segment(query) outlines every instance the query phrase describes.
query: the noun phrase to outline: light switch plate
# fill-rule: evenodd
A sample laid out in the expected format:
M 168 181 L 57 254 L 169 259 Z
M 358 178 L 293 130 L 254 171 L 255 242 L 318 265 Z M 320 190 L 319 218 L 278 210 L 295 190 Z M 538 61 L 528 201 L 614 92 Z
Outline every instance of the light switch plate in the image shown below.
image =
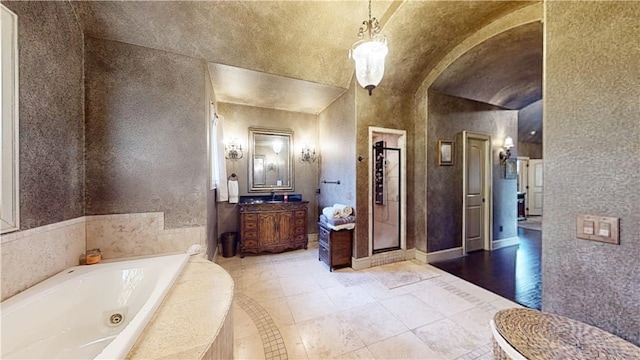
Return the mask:
M 577 217 L 577 232 L 576 237 L 582 239 L 602 242 L 620 245 L 619 232 L 619 218 L 580 214 Z

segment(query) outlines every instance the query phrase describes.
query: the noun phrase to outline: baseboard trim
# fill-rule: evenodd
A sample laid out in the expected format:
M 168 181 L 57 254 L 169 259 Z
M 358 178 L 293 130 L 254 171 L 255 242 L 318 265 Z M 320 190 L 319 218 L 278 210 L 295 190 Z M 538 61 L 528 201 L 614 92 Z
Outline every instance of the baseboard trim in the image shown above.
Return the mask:
M 357 258 L 353 258 L 352 256 L 352 263 L 351 267 L 355 270 L 363 270 L 371 267 L 371 257 Z
M 405 260 L 412 260 L 416 258 L 415 253 L 415 248 L 412 249 L 406 250 L 405 251 Z
M 514 237 L 497 240 L 494 240 L 493 243 L 492 250 L 496 250 L 502 248 L 517 245 L 519 244 L 519 237 Z
M 416 260 L 421 262 L 422 263 L 427 264 L 427 253 L 417 249 L 414 249 L 414 253 L 415 257 Z
M 308 233 L 308 241 L 311 242 L 317 242 L 318 240 L 318 233 Z
M 461 246 L 456 248 L 448 249 L 434 252 L 430 252 L 426 254 L 427 260 L 428 264 L 429 263 L 448 260 L 458 258 L 463 256 L 463 250 Z

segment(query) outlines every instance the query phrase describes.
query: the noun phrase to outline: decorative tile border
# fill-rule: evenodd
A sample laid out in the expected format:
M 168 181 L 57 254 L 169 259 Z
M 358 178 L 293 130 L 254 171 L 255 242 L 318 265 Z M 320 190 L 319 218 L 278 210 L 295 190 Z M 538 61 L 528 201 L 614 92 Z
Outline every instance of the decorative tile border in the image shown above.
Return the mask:
M 403 250 L 396 250 L 392 251 L 388 251 L 383 253 L 375 254 L 371 257 L 371 267 L 378 266 L 398 262 L 406 260 L 405 251 Z
M 245 311 L 252 320 L 258 330 L 263 345 L 265 356 L 265 360 L 288 360 L 288 355 L 284 340 L 276 324 L 266 310 L 255 300 L 243 294 L 242 271 L 231 271 L 227 270 L 231 275 L 235 283 L 234 290 L 234 300 L 238 306 Z M 296 257 L 291 261 L 296 261 L 303 260 L 303 257 Z
M 267 311 L 254 300 L 236 290 L 235 297 L 235 301 L 249 316 L 257 327 L 264 349 L 266 360 L 287 360 L 288 356 L 283 338 L 276 324 Z

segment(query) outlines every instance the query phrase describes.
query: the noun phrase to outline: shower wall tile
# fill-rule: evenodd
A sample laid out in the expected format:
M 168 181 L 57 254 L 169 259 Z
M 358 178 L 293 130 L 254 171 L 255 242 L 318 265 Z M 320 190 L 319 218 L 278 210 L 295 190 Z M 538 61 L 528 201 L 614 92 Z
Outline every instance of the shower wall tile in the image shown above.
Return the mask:
M 158 212 L 151 213 L 125 214 L 90 216 L 86 217 L 87 249 L 100 248 L 104 259 L 112 259 L 135 256 L 150 255 L 180 251 L 184 251 L 194 244 L 200 244 L 204 252 L 206 248 L 205 233 L 205 226 L 171 229 L 164 229 L 164 213 Z
M 85 231 L 84 216 L 74 219 L 9 234 L 2 235 L 2 242 L 0 246 L 1 258 L 1 300 L 4 300 L 70 267 L 78 265 L 80 255 L 85 252 Z

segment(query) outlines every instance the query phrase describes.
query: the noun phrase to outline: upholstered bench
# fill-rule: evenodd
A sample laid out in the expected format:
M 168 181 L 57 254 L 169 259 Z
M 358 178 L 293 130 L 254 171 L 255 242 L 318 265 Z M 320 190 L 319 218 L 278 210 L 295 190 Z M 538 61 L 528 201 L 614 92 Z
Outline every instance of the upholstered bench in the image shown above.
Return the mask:
M 616 336 L 595 327 L 561 316 L 524 308 L 515 308 L 500 311 L 496 313 L 490 323 L 493 340 L 494 359 L 511 359 L 515 360 L 550 359 L 613 359 L 617 360 L 628 359 L 640 360 L 640 348 Z

